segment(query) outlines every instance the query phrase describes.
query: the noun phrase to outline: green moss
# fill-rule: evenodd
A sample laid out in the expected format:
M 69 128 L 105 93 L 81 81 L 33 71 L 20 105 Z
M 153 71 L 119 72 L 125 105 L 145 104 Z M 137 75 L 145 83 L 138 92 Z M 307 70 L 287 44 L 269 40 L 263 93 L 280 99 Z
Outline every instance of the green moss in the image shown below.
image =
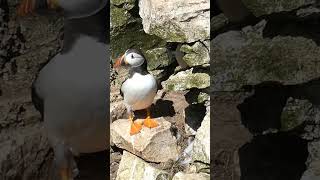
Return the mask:
M 208 74 L 204 73 L 192 73 L 191 70 L 188 70 L 184 72 L 180 72 L 177 74 L 172 76 L 166 81 L 161 84 L 165 87 L 163 88 L 170 91 L 182 91 L 194 88 L 202 89 L 206 88 L 210 86 L 210 77 Z
M 173 24 L 170 22 L 165 22 L 167 23 L 163 23 L 163 26 L 159 26 L 153 25 L 155 26 L 150 27 L 150 34 L 153 34 L 164 39 L 165 40 L 169 42 L 186 42 L 187 40 L 187 38 L 183 31 L 177 25 Z
M 114 5 L 118 6 L 126 3 L 127 4 L 134 4 L 135 2 L 135 0 L 110 0 L 111 4 Z
M 121 8 L 118 8 L 112 5 L 111 6 L 111 23 L 113 28 L 121 27 L 122 26 L 126 25 L 131 16 L 131 14 L 127 11 Z
M 139 23 L 131 23 L 131 24 L 127 26 L 125 30 L 122 32 L 120 32 L 114 36 L 111 36 L 111 58 L 114 59 L 122 54 L 129 48 L 133 48 L 140 49 L 145 53 L 145 51 L 151 49 L 159 47 L 165 47 L 166 43 L 165 41 L 153 35 L 149 35 L 145 33 L 144 32 L 141 24 Z
M 156 49 L 147 50 L 145 54 L 146 58 L 148 61 L 148 70 L 154 70 L 159 68 L 163 68 L 169 66 L 173 61 L 173 60 L 171 57 L 170 59 L 166 48 L 154 48 Z

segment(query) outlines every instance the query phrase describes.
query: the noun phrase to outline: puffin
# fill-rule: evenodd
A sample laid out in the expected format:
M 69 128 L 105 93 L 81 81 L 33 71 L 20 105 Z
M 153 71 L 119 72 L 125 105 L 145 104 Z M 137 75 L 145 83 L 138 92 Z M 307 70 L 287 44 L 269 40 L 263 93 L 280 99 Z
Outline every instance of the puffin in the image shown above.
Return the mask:
M 50 177 L 51 179 L 64 180 L 73 180 L 79 173 L 74 157 L 83 154 L 101 152 L 107 150 L 108 135 L 109 97 L 108 85 L 109 69 L 109 45 L 107 41 L 108 29 L 109 24 L 108 19 L 109 14 L 108 9 L 109 0 L 22 0 L 18 8 L 18 15 L 23 16 L 34 13 L 41 9 L 62 10 L 64 15 L 64 37 L 62 50 L 56 55 L 42 68 L 32 84 L 32 100 L 35 107 L 41 113 L 45 132 L 47 136 L 54 153 L 53 166 Z
M 131 124 L 130 131 L 130 135 L 134 135 L 139 133 L 143 126 L 150 128 L 154 128 L 159 125 L 156 120 L 151 118 L 150 108 L 157 93 L 157 82 L 154 76 L 148 72 L 147 67 L 147 61 L 145 57 L 141 51 L 136 49 L 127 49 L 123 55 L 116 59 L 113 67 L 117 69 L 121 66 L 129 66 L 129 77 L 122 84 L 120 89 L 120 93 L 123 97 L 124 101 L 127 111 L 129 120 Z M 146 117 L 143 121 L 143 123 L 134 121 L 134 111 L 139 110 L 143 110 L 145 109 L 147 113 Z

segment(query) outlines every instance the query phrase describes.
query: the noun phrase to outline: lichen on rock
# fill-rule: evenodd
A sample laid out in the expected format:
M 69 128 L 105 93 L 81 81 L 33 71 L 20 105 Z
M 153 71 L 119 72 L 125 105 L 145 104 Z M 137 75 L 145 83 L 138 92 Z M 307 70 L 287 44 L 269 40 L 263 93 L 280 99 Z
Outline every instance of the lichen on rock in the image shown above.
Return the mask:
M 173 75 L 167 80 L 163 82 L 162 81 L 162 86 L 163 86 L 165 90 L 172 91 L 182 91 L 187 90 L 192 88 L 196 88 L 201 89 L 208 88 L 210 85 L 210 76 L 206 73 L 192 73 L 193 69 L 189 69 L 189 70 L 178 72 L 177 74 Z

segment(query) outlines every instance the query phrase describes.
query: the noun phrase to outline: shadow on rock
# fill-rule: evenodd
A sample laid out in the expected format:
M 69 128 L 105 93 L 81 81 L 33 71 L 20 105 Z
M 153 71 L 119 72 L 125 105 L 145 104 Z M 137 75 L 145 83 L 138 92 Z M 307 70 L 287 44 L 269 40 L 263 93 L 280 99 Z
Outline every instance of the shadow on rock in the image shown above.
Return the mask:
M 283 85 L 277 82 L 265 82 L 260 84 L 253 86 L 254 91 L 253 95 L 245 99 L 243 103 L 239 104 L 237 107 L 241 114 L 241 121 L 243 125 L 248 128 L 250 132 L 254 134 L 257 133 L 261 133 L 266 130 L 270 129 L 279 129 L 281 126 L 281 114 L 283 109 L 287 102 L 288 96 L 287 88 Z
M 108 153 L 108 151 L 105 151 L 101 152 L 86 154 L 82 154 L 81 156 L 76 159 L 79 171 L 80 171 L 78 177 L 74 180 L 88 180 L 86 179 L 94 180 L 98 180 L 105 179 L 108 175 L 107 167 L 110 160 Z
M 307 142 L 299 137 L 294 135 L 284 134 L 286 133 L 281 134 L 271 134 L 263 136 L 257 136 L 250 142 L 242 146 L 238 151 L 240 160 L 241 180 L 286 180 L 300 180 L 301 177 L 306 168 L 305 162 L 306 162 L 308 155 L 308 151 Z

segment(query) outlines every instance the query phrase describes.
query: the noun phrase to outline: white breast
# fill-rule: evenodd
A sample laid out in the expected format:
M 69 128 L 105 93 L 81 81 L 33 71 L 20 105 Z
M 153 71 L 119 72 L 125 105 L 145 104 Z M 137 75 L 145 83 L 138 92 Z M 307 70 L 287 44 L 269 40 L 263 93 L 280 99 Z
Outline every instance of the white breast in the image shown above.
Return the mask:
M 139 110 L 148 108 L 152 103 L 155 96 L 157 92 L 157 86 L 155 78 L 150 74 L 144 75 L 138 74 L 140 73 L 135 73 L 132 77 L 125 81 L 122 86 L 121 89 L 124 95 L 124 102 L 133 110 Z

